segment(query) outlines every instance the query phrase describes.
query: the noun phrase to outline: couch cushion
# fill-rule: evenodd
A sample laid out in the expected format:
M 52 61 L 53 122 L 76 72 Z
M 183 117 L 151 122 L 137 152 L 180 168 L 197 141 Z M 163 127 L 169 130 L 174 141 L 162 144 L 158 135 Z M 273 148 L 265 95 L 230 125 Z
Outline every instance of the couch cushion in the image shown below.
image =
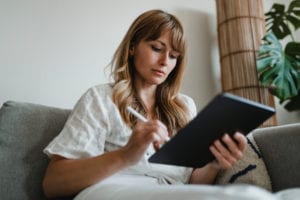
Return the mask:
M 248 184 L 255 185 L 261 187 L 270 191 L 272 190 L 271 185 L 270 177 L 268 173 L 264 162 L 262 158 L 259 150 L 251 132 L 247 136 L 248 140 L 248 144 L 244 153 L 243 158 L 236 163 L 232 168 L 226 170 L 220 171 L 214 183 L 221 185 L 228 184 Z
M 279 191 L 284 189 L 296 187 L 300 187 L 300 169 L 299 171 L 300 163 L 299 153 L 300 149 L 300 123 L 296 124 L 292 124 L 273 127 L 259 129 L 254 132 L 253 136 L 261 152 L 272 182 L 272 188 L 274 192 Z
M 49 160 L 46 155 L 43 154 L 42 150 L 61 130 L 70 112 L 69 110 L 62 109 L 27 103 L 15 102 L 11 101 L 4 103 L 0 111 L 0 173 L 0 193 L 1 199 L 20 199 L 24 200 L 29 199 L 45 199 L 42 189 L 42 180 Z

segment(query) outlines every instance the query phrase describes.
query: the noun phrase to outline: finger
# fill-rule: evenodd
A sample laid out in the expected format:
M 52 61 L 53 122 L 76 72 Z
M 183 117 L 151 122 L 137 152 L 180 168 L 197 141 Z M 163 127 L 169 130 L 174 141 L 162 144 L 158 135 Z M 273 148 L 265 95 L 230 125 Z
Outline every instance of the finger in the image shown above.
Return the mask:
M 145 122 L 138 124 L 139 126 L 140 133 L 143 133 L 139 135 L 143 137 L 144 137 L 145 140 L 151 143 L 152 141 L 155 150 L 157 150 L 165 143 L 167 138 L 168 138 L 168 132 L 166 127 L 163 123 L 158 120 L 150 120 L 147 122 Z
M 212 145 L 211 144 L 210 148 L 209 148 L 212 153 L 215 157 L 217 161 L 217 163 L 219 166 L 219 168 L 223 169 L 227 169 L 231 167 L 231 163 L 227 161 L 219 151 Z
M 169 140 L 169 137 L 168 128 L 165 126 L 166 125 L 161 122 L 162 121 L 156 120 L 157 125 L 158 124 L 160 130 L 160 134 L 161 132 L 164 140 L 164 141 L 167 140 Z
M 153 137 L 153 141 L 156 142 L 160 142 L 161 140 L 161 139 L 160 135 L 155 132 L 152 132 Z
M 156 151 L 163 145 L 165 141 L 162 137 L 162 136 L 155 132 L 151 133 L 153 134 L 153 146 Z
M 218 140 L 216 142 L 215 140 L 214 146 L 216 149 L 224 158 L 225 159 L 229 162 L 233 164 L 237 161 L 237 160 L 225 146 Z
M 240 159 L 242 156 L 242 152 L 239 148 L 236 142 L 234 141 L 233 140 L 228 134 L 225 134 L 222 138 L 222 140 L 226 145 L 230 152 L 231 156 L 233 156 L 237 159 Z
M 167 129 L 166 125 L 162 122 L 159 120 L 153 120 L 153 121 L 166 129 Z
M 235 137 L 233 138 L 237 141 L 239 149 L 243 152 L 245 151 L 247 144 L 247 139 L 244 135 L 239 132 L 236 132 L 233 137 Z
M 137 139 L 136 140 L 141 142 L 144 143 L 148 143 L 148 144 L 156 141 L 160 141 L 161 139 L 159 135 L 158 135 L 155 127 L 147 122 L 138 122 L 133 128 L 133 134 L 132 136 Z
M 227 148 L 219 141 L 221 140 L 216 140 L 213 145 L 214 145 L 214 146 L 219 153 L 220 153 L 225 157 L 230 157 L 230 153 L 231 154 Z
M 169 135 L 167 127 L 160 121 L 158 120 L 154 120 L 153 123 L 153 127 L 152 131 L 157 132 L 161 138 L 162 141 L 160 141 L 164 143 L 167 140 L 169 140 Z

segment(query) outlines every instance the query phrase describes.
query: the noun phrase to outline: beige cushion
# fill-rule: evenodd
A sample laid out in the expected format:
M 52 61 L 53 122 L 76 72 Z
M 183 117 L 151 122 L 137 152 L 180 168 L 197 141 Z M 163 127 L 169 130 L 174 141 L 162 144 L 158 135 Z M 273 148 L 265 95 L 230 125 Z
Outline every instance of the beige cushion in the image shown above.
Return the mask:
M 215 182 L 217 184 L 223 185 L 230 184 L 234 184 L 241 183 L 255 185 L 266 189 L 272 191 L 271 183 L 270 178 L 260 152 L 253 138 L 252 133 L 247 135 L 248 140 L 248 144 L 245 151 L 242 159 L 238 161 L 234 167 L 230 169 L 221 171 L 218 175 Z

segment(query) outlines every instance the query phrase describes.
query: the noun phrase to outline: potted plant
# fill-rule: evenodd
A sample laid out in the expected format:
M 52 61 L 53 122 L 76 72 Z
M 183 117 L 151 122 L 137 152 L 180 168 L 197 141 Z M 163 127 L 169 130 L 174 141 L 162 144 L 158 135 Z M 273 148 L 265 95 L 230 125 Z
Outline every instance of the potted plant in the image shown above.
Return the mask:
M 266 19 L 267 34 L 263 37 L 259 52 L 257 59 L 257 69 L 260 81 L 264 86 L 268 87 L 270 92 L 279 99 L 280 104 L 284 104 L 285 109 L 289 111 L 296 110 L 300 110 L 300 42 L 295 41 L 293 34 L 296 30 L 300 28 L 300 0 L 294 0 L 289 3 L 287 10 L 285 10 L 285 5 L 274 3 L 269 12 L 265 13 Z M 286 43 L 284 49 L 282 43 Z

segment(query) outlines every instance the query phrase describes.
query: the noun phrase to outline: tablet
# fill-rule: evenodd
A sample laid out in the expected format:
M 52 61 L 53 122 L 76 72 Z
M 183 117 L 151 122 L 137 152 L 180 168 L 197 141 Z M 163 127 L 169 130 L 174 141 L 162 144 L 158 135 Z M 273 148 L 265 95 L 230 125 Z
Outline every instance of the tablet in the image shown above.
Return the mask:
M 194 119 L 189 122 L 186 126 L 178 131 L 172 139 L 165 144 L 155 153 L 150 157 L 148 162 L 198 168 L 203 166 L 215 159 L 212 153 L 210 152 L 209 147 L 215 140 L 221 138 L 224 133 L 231 135 L 238 131 L 246 135 L 251 131 L 256 128 L 275 113 L 275 109 L 271 107 L 231 94 L 227 93 L 222 93 L 218 95 L 201 110 Z

